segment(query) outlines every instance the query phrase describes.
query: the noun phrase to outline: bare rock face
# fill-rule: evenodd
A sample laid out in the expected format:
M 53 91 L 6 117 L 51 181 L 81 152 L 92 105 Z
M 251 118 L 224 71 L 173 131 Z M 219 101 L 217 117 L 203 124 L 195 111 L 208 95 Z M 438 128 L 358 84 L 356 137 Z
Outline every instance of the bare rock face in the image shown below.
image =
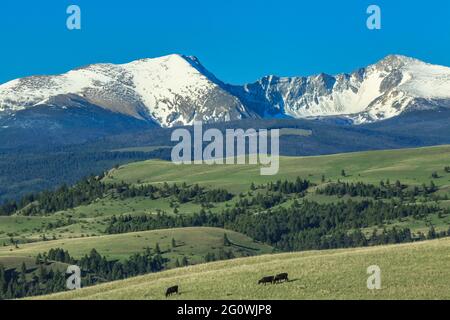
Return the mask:
M 406 111 L 418 109 L 428 109 L 438 106 L 445 106 L 449 104 L 442 101 L 450 99 L 450 68 L 432 65 L 408 57 L 392 55 L 373 65 L 358 70 L 350 74 L 341 74 L 334 76 L 323 74 L 316 76 L 292 78 L 283 78 L 271 76 L 263 78 L 255 83 L 246 85 L 242 87 L 232 87 L 231 91 L 241 99 L 245 105 L 254 109 L 260 116 L 275 115 L 286 115 L 297 118 L 336 116 L 343 116 L 349 118 L 357 124 L 382 120 L 396 116 Z

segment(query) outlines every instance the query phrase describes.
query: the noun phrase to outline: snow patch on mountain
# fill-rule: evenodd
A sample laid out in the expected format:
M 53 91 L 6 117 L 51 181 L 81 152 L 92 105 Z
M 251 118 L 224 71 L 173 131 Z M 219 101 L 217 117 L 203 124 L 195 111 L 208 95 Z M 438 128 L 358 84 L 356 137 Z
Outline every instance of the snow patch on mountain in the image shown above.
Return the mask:
M 357 124 L 388 119 L 410 110 L 424 110 L 450 106 L 450 68 L 432 65 L 415 59 L 392 54 L 377 63 L 348 74 L 331 75 L 323 74 L 306 77 L 287 77 L 267 76 L 253 83 L 240 86 L 228 85 L 219 80 L 201 64 L 197 58 L 178 55 L 170 55 L 165 57 L 138 60 L 127 64 L 96 64 L 70 71 L 62 75 L 50 76 L 35 76 L 12 81 L 0 86 L 0 111 L 12 114 L 21 110 L 38 106 L 50 106 L 64 108 L 92 105 L 146 121 L 156 122 L 165 127 L 191 124 L 196 120 L 211 122 L 235 120 L 251 117 L 273 118 L 286 117 L 302 118 L 345 117 Z
M 110 110 L 143 119 L 152 119 L 164 126 L 171 126 L 177 124 L 191 124 L 194 120 L 213 121 L 224 121 L 228 119 L 239 119 L 248 115 L 244 107 L 238 99 L 229 94 L 213 81 L 193 67 L 189 59 L 179 55 L 171 55 L 154 59 L 144 59 L 121 65 L 107 64 L 97 64 L 70 71 L 62 75 L 52 76 L 35 76 L 12 81 L 0 86 L 0 111 L 16 111 L 40 105 L 52 105 L 52 98 L 59 96 L 76 95 L 90 103 Z

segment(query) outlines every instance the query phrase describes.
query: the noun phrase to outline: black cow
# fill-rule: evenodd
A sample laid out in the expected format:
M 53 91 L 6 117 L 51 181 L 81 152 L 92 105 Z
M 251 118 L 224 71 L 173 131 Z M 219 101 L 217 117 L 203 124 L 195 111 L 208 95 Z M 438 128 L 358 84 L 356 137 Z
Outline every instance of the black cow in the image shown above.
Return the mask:
M 261 278 L 258 282 L 258 284 L 262 284 L 266 285 L 268 283 L 272 283 L 274 280 L 274 276 L 268 276 Z
M 280 283 L 284 281 L 289 281 L 288 277 L 288 273 L 282 273 L 277 275 L 276 275 L 273 280 L 273 283 Z
M 178 296 L 179 292 L 179 288 L 178 285 L 176 286 L 171 287 L 166 290 L 166 298 L 172 295 L 173 294 L 177 294 Z

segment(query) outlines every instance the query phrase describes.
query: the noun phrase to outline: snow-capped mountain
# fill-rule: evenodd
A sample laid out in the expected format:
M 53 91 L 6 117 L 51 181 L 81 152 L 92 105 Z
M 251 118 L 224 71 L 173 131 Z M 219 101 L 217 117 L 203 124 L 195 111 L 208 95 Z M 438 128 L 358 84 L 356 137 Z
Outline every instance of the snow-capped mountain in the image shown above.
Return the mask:
M 423 110 L 450 106 L 450 68 L 432 65 L 408 57 L 391 55 L 377 63 L 348 74 L 331 75 L 323 74 L 307 77 L 294 77 L 288 78 L 267 76 L 254 83 L 241 86 L 229 85 L 222 82 L 200 64 L 196 58 L 177 55 L 171 55 L 159 58 L 138 60 L 127 64 L 96 64 L 70 71 L 62 75 L 50 76 L 35 76 L 12 81 L 0 86 L 0 119 L 7 117 L 13 121 L 15 115 L 28 110 L 56 109 L 61 110 L 91 107 L 99 108 L 105 111 L 169 127 L 182 124 L 190 124 L 195 120 L 214 122 L 233 120 L 251 117 L 291 117 L 295 118 L 346 117 L 358 124 L 391 118 L 409 110 Z
M 15 80 L 0 86 L 0 112 L 15 112 L 39 106 L 67 108 L 88 105 L 97 106 L 113 112 L 144 120 L 154 121 L 163 126 L 171 126 L 179 124 L 191 124 L 195 119 L 207 122 L 234 120 L 249 116 L 245 108 L 239 100 L 224 90 L 204 73 L 200 72 L 198 61 L 194 58 L 177 55 L 171 55 L 160 58 L 139 60 L 123 65 L 106 64 L 97 64 L 77 69 L 61 75 L 53 76 L 36 76 Z
M 450 106 L 450 68 L 428 64 L 418 60 L 398 55 L 391 55 L 375 64 L 358 70 L 350 74 L 341 74 L 334 76 L 323 74 L 307 77 L 301 77 L 283 78 L 272 76 L 265 77 L 255 83 L 245 85 L 241 87 L 231 87 L 230 90 L 248 107 L 254 110 L 263 117 L 281 115 L 285 115 L 298 118 L 337 116 L 343 116 L 353 120 L 357 124 L 376 121 L 391 118 L 409 110 L 419 110 Z

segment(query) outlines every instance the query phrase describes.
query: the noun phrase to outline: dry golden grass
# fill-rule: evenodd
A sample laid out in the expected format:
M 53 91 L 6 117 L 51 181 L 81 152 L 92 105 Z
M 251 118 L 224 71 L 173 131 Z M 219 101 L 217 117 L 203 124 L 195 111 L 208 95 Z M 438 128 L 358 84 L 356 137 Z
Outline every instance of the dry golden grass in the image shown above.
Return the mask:
M 438 240 L 408 244 L 362 248 L 269 255 L 218 262 L 171 270 L 69 292 L 41 297 L 37 299 L 164 299 L 164 292 L 167 287 L 174 285 L 180 285 L 181 295 L 169 299 L 351 299 L 450 299 L 450 238 Z M 365 271 L 369 265 L 378 265 L 382 271 L 382 289 L 373 291 L 367 289 L 366 283 L 368 276 Z M 271 275 L 280 272 L 289 272 L 290 281 L 284 284 L 261 286 L 257 286 L 257 280 L 264 275 Z

